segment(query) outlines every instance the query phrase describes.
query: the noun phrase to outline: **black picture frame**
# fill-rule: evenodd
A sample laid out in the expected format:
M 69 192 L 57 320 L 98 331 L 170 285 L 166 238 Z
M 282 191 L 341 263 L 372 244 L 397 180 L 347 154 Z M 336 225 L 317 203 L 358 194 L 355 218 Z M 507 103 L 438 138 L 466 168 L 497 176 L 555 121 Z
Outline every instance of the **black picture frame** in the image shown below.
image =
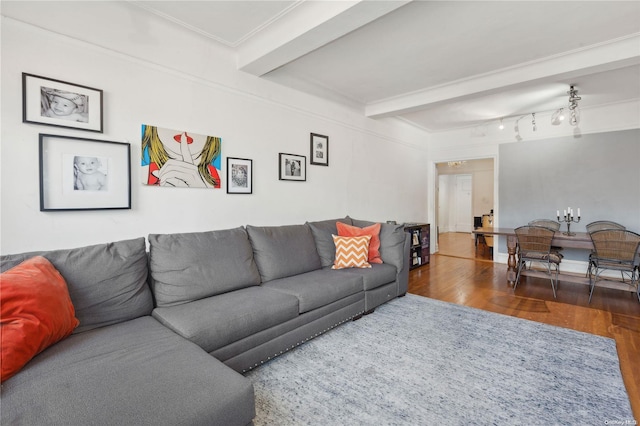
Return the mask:
M 103 133 L 103 90 L 27 73 L 22 73 L 23 123 L 28 123 L 61 127 Z
M 315 133 L 310 133 L 310 164 L 312 165 L 329 166 L 329 137 Z
M 279 153 L 279 180 L 288 181 L 306 181 L 306 156 L 284 153 Z
M 252 159 L 231 157 L 227 157 L 227 194 L 252 194 L 253 170 Z
M 118 142 L 48 134 L 39 134 L 39 153 L 40 211 L 100 210 L 121 209 L 131 209 L 131 156 L 129 143 Z

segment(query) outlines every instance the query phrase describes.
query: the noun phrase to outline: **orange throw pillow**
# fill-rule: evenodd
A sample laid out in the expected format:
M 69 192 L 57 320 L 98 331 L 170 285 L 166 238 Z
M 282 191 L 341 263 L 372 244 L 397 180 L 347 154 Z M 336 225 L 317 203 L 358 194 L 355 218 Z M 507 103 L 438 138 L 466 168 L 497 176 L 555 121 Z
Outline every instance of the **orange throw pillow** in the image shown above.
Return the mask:
M 368 261 L 371 263 L 383 263 L 379 250 L 381 242 L 379 236 L 381 225 L 380 222 L 367 227 L 361 228 L 345 224 L 340 222 L 336 222 L 337 231 L 339 236 L 351 237 L 369 235 L 371 236 L 371 241 L 369 247 Z
M 367 262 L 371 237 L 369 235 L 357 237 L 344 237 L 332 235 L 336 249 L 336 254 L 334 264 L 331 269 L 340 269 L 356 267 L 359 268 L 371 268 L 371 264 Z
M 75 315 L 75 310 L 69 295 L 66 282 L 62 276 L 46 258 L 38 256 L 25 261 L 0 275 L 0 349 L 1 383 L 13 376 L 36 355 L 48 347 L 68 336 L 80 324 Z

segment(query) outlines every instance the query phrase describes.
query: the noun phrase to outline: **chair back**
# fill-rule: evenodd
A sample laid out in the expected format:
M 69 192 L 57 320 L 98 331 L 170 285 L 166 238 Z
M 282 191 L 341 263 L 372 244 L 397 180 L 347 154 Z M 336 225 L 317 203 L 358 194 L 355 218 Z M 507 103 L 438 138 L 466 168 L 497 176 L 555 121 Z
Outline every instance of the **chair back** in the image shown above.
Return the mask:
M 557 231 L 560 229 L 561 224 L 557 221 L 549 219 L 537 219 L 529 222 L 528 225 L 533 226 L 540 226 L 548 228 Z
M 620 229 L 605 229 L 590 233 L 596 255 L 600 259 L 632 264 L 636 261 L 638 251 L 640 246 L 640 234 L 631 231 Z
M 474 228 L 477 228 L 482 227 L 482 217 L 478 216 L 476 217 L 474 217 Z
M 608 229 L 616 229 L 625 230 L 626 227 L 618 223 L 610 221 L 596 221 L 590 223 L 586 225 L 586 229 L 588 233 L 590 233 L 601 230 Z
M 551 243 L 554 236 L 555 232 L 549 228 L 537 226 L 522 226 L 515 229 L 515 233 L 517 238 L 518 246 L 521 253 L 530 252 L 549 253 L 551 248 Z

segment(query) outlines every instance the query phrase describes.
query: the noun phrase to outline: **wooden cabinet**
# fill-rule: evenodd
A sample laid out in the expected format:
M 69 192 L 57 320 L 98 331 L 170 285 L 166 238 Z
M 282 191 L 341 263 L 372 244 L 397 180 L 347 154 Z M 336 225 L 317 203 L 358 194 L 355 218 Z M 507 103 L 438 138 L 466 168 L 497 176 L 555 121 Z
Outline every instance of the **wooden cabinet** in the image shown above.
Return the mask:
M 430 263 L 430 224 L 405 224 L 405 231 L 411 235 L 410 257 L 409 260 L 410 270 L 426 264 Z

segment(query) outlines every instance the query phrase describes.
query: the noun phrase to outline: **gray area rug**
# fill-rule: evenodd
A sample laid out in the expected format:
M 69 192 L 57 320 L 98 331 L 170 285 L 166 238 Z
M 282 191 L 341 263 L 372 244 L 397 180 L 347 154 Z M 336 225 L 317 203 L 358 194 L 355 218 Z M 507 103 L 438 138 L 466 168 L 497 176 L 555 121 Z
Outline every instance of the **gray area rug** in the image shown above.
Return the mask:
M 633 415 L 622 379 L 614 340 L 602 337 L 412 295 L 408 295 L 377 308 L 375 312 L 357 321 L 342 325 L 246 374 L 255 384 L 257 416 L 254 425 L 360 425 L 509 424 L 536 425 L 562 424 L 579 425 L 633 424 Z

